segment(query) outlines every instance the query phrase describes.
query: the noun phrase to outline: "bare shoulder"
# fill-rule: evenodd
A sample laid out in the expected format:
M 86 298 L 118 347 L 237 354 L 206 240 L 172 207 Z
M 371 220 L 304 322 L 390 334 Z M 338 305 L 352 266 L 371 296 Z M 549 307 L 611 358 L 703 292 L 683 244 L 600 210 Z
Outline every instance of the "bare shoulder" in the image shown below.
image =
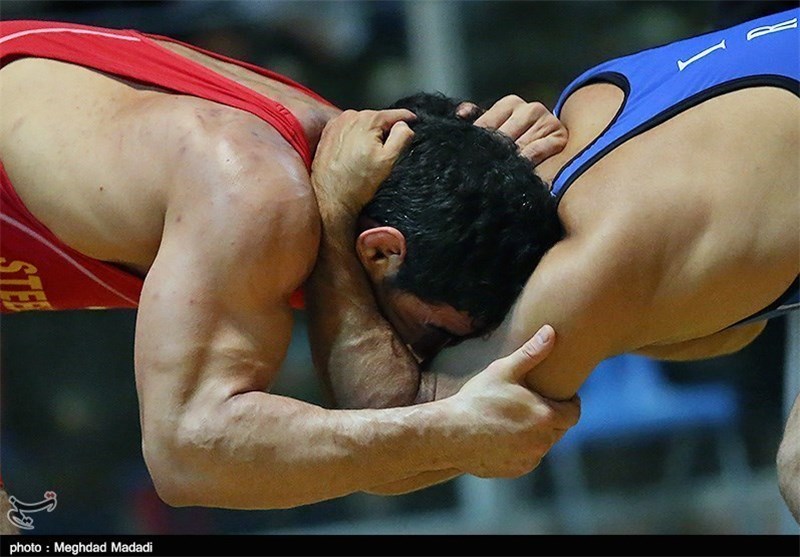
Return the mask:
M 210 103 L 199 102 L 185 105 L 172 114 L 173 136 L 167 156 L 171 158 L 172 176 L 167 194 L 164 234 L 185 233 L 190 241 L 205 243 L 209 254 L 223 266 L 232 265 L 239 269 L 250 269 L 259 276 L 253 279 L 266 281 L 274 286 L 273 291 L 288 294 L 303 282 L 313 267 L 320 235 L 319 215 L 308 172 L 301 158 L 271 126 L 252 115 Z
M 560 114 L 561 120 L 570 132 L 570 144 L 579 149 L 601 134 L 614 118 L 624 100 L 624 91 L 617 86 L 610 83 L 593 83 L 593 84 L 579 88 L 566 99 Z
M 601 327 L 608 322 L 615 322 L 618 326 L 617 331 L 606 334 L 603 340 L 610 350 L 625 342 L 626 333 L 622 326 L 638 297 L 631 292 L 632 285 L 625 280 L 625 272 L 620 265 L 620 258 L 616 256 L 618 242 L 611 242 L 608 237 L 598 233 L 586 238 L 582 237 L 567 238 L 549 251 L 537 267 L 523 290 L 510 317 L 511 344 L 521 344 L 544 323 L 550 323 L 561 333 Z M 604 240 L 612 245 L 603 246 Z

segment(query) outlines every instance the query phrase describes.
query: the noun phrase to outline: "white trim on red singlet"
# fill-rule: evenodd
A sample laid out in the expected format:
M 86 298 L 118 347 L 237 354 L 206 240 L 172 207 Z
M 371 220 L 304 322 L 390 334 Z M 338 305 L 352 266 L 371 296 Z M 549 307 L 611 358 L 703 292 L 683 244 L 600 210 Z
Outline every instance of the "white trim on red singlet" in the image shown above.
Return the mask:
M 137 307 L 138 303 L 118 291 L 106 283 L 57 246 L 41 235 L 27 226 L 4 214 L 0 214 L 0 220 L 4 221 L 30 236 L 52 250 L 86 276 L 115 295 Z
M 34 29 L 17 32 L 0 38 L 0 44 L 10 40 L 33 34 L 62 32 L 93 35 L 130 41 L 142 41 L 139 38 L 125 35 L 121 35 L 85 29 L 63 28 L 46 28 L 42 29 Z

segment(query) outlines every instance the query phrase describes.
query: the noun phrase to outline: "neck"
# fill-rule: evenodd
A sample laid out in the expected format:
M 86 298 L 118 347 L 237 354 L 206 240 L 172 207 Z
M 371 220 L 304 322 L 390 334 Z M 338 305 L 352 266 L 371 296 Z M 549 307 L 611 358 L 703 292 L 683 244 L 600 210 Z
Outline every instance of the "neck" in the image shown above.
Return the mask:
M 536 174 L 543 180 L 550 190 L 552 190 L 553 180 L 558 173 L 570 160 L 578 150 L 570 149 L 569 143 L 562 152 L 547 159 L 536 166 Z

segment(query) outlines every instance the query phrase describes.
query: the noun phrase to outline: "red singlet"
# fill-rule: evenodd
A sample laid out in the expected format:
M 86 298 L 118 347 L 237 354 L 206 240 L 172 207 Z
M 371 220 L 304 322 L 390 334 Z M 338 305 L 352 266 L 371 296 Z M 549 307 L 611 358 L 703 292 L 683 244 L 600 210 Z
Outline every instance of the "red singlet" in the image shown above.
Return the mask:
M 303 159 L 310 170 L 312 153 L 299 121 L 286 107 L 194 61 L 185 58 L 161 46 L 152 39 L 167 40 L 291 86 L 319 101 L 330 104 L 315 93 L 287 78 L 264 69 L 164 37 L 127 30 L 107 29 L 74 24 L 37 21 L 2 21 L 0 25 L 0 67 L 22 57 L 46 58 L 75 64 L 169 91 L 205 99 L 249 112 L 273 126 Z M 15 191 L 0 161 L 0 298 L 0 312 L 6 313 L 30 310 L 54 310 L 100 308 L 136 308 L 144 280 L 115 265 L 88 257 L 67 246 L 29 212 Z M 298 291 L 292 297 L 292 307 L 302 307 L 302 293 Z

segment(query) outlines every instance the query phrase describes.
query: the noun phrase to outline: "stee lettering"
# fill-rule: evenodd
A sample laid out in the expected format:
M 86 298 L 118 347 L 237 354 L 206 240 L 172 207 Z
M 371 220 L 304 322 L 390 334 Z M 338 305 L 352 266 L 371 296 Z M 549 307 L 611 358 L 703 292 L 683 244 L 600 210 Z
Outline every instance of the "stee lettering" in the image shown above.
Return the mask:
M 43 288 L 41 278 L 37 275 L 38 271 L 37 267 L 30 263 L 19 260 L 9 262 L 4 258 L 0 258 L 0 301 L 6 310 L 15 311 L 53 309 L 48 300 Z M 20 276 L 21 271 L 24 275 Z

